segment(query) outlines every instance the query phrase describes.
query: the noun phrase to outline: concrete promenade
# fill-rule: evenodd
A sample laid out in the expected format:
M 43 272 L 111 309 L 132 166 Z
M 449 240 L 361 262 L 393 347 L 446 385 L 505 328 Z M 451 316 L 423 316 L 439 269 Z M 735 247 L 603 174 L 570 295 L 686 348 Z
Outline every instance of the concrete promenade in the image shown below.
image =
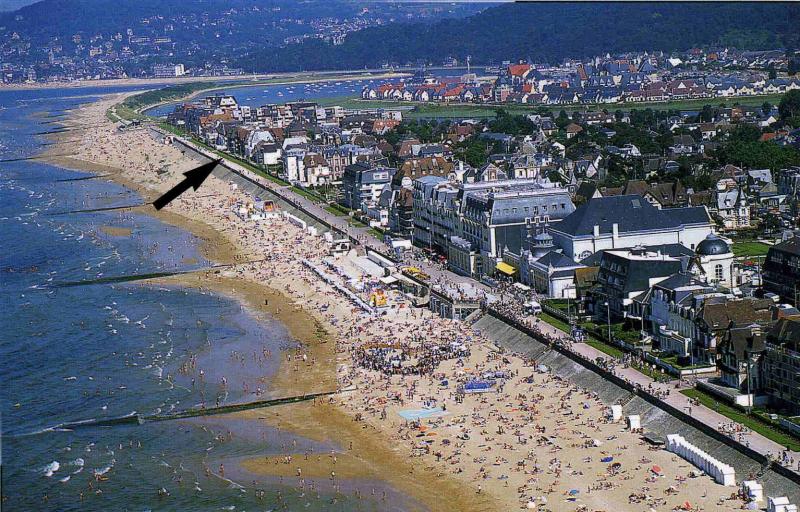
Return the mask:
M 720 425 L 732 423 L 730 419 L 720 413 L 702 405 L 695 405 L 690 402 L 689 398 L 679 391 L 693 387 L 686 383 L 681 383 L 679 388 L 674 387 L 677 381 L 659 382 L 631 367 L 624 367 L 617 362 L 615 358 L 585 343 L 572 343 L 571 347 L 572 351 L 591 361 L 595 361 L 599 358 L 607 362 L 615 362 L 614 374 L 645 389 L 650 389 L 658 393 L 669 394 L 660 399 L 664 402 L 715 429 Z M 787 448 L 751 430 L 745 437 L 744 445 L 765 456 L 778 456 Z M 564 332 L 545 322 L 540 322 L 537 326 L 540 330 L 553 336 L 563 336 Z M 800 474 L 800 452 L 790 452 L 789 456 L 794 458 L 795 463 L 790 469 Z
M 295 207 L 319 219 L 333 228 L 343 233 L 364 247 L 383 253 L 387 252 L 386 245 L 367 232 L 369 228 L 351 226 L 348 222 L 349 217 L 335 216 L 317 204 L 291 190 L 289 186 L 282 185 L 260 176 L 231 160 L 226 159 L 225 166 L 278 196 Z M 646 389 L 650 389 L 670 394 L 661 399 L 676 409 L 681 410 L 715 430 L 722 424 L 728 424 L 733 421 L 713 410 L 704 406 L 691 404 L 688 397 L 678 391 L 691 387 L 684 384 L 682 388 L 675 388 L 675 383 L 660 383 L 632 368 L 616 364 L 615 374 Z M 449 271 L 434 263 L 415 260 L 413 264 L 431 276 L 431 283 L 440 282 L 467 283 L 487 293 L 491 293 L 489 288 L 468 277 L 459 275 Z M 755 432 L 745 435 L 745 445 L 764 456 L 777 457 L 787 448 Z M 572 351 L 591 361 L 595 361 L 599 358 L 609 362 L 618 362 L 613 357 L 585 343 L 572 343 Z M 218 155 L 182 137 L 176 137 L 177 141 L 197 153 L 209 159 L 217 159 Z M 538 329 L 553 336 L 564 337 L 564 332 L 544 322 L 539 322 Z M 800 474 L 800 452 L 790 452 L 790 456 L 794 458 L 794 464 L 790 469 Z M 173 135 L 156 128 L 152 128 L 161 135 Z

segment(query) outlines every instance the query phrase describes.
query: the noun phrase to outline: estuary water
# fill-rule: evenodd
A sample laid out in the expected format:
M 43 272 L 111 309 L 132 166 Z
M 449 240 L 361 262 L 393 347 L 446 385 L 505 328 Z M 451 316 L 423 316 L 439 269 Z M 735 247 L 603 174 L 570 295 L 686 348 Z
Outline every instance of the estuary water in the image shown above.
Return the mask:
M 364 79 L 360 80 L 336 80 L 323 82 L 295 83 L 280 85 L 255 85 L 241 84 L 222 87 L 209 92 L 199 93 L 198 97 L 216 94 L 226 94 L 235 96 L 239 104 L 254 107 L 269 104 L 278 104 L 294 101 L 318 101 L 323 100 L 360 98 L 363 88 L 368 85 L 375 86 L 388 82 L 396 82 L 401 79 Z M 156 107 L 147 111 L 148 115 L 159 117 L 165 116 L 173 111 L 178 102 L 173 102 Z M 467 71 L 462 69 L 435 69 L 431 74 L 439 78 L 450 78 L 463 75 Z M 471 71 L 477 73 L 483 73 L 485 68 L 476 68 Z
M 378 510 L 406 508 L 408 501 L 375 482 L 352 482 L 352 488 L 377 487 L 389 494 L 389 501 L 355 499 L 347 490 L 337 493 L 323 482 L 313 489 L 299 489 L 279 480 L 259 479 L 236 466 L 239 459 L 283 452 L 285 447 L 297 443 L 293 451 L 334 449 L 251 422 L 216 417 L 109 427 L 65 428 L 65 424 L 137 414 L 154 414 L 204 405 L 227 404 L 269 396 L 267 378 L 277 370 L 282 350 L 295 344 L 282 324 L 272 318 L 257 318 L 233 299 L 199 291 L 132 283 L 60 287 L 63 283 L 109 277 L 198 268 L 206 265 L 193 235 L 143 214 L 120 211 L 63 214 L 69 211 L 140 203 L 137 193 L 102 179 L 80 179 L 91 175 L 33 161 L 0 162 L 0 402 L 3 511 L 199 510 Z M 0 160 L 24 158 L 45 150 L 48 140 L 42 132 L 56 129 L 59 116 L 112 90 L 101 88 L 0 92 Z M 227 469 L 225 479 L 219 476 L 221 464 Z M 66 143 L 56 153 L 69 152 Z

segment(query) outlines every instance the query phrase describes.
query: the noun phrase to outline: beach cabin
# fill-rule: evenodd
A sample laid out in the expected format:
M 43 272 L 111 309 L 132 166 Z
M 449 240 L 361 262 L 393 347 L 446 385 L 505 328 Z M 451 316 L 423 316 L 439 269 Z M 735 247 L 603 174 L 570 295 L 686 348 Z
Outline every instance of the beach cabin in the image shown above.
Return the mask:
M 615 404 L 611 406 L 610 411 L 609 419 L 614 423 L 619 422 L 622 418 L 622 405 Z
M 627 418 L 627 424 L 630 431 L 635 432 L 641 429 L 640 415 L 629 415 Z
M 336 255 L 345 254 L 349 252 L 351 248 L 351 244 L 349 239 L 343 238 L 341 239 L 335 239 L 330 242 L 330 250 L 332 255 Z
M 764 500 L 763 491 L 763 486 L 756 481 L 752 480 L 748 481 L 743 481 L 742 486 L 743 491 L 750 501 L 756 502 L 760 502 Z
M 797 512 L 797 505 L 791 504 L 788 499 L 789 498 L 785 497 L 768 497 L 767 500 L 768 501 L 767 512 Z
M 667 435 L 667 447 L 668 451 L 675 453 L 691 463 L 713 478 L 716 482 L 726 486 L 736 486 L 735 470 L 730 466 L 721 462 L 702 450 L 690 443 L 682 436 L 675 434 Z

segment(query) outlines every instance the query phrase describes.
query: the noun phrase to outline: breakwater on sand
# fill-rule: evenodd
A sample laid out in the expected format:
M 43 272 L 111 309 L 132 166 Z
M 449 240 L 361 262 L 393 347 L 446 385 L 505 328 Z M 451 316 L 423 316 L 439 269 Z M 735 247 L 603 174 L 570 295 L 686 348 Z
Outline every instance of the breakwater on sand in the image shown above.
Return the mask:
M 377 502 L 357 501 L 327 488 L 305 493 L 276 481 L 241 473 L 231 478 L 238 458 L 281 452 L 281 444 L 294 443 L 306 450 L 327 451 L 335 447 L 324 441 L 306 440 L 255 421 L 227 420 L 228 415 L 106 428 L 80 429 L 62 425 L 79 416 L 105 421 L 130 415 L 165 415 L 206 402 L 234 405 L 262 392 L 266 400 L 272 393 L 267 384 L 280 366 L 282 353 L 298 345 L 285 326 L 275 318 L 247 309 L 228 295 L 164 280 L 142 284 L 118 282 L 52 289 L 50 283 L 102 279 L 108 275 L 163 274 L 206 267 L 202 238 L 137 211 L 100 211 L 47 218 L 46 211 L 113 207 L 141 199 L 133 190 L 34 158 L 48 140 L 37 134 L 35 114 L 40 111 L 50 114 L 77 109 L 81 100 L 64 98 L 57 90 L 39 91 L 3 91 L 0 100 L 0 155 L 5 161 L 0 169 L 0 243 L 11 250 L 0 255 L 3 333 L 0 342 L 0 369 L 5 378 L 0 403 L 3 420 L 2 510 L 112 510 L 123 504 L 133 510 L 161 509 L 200 510 L 275 508 L 314 510 L 378 509 Z M 384 488 L 394 503 L 401 507 L 406 498 Z M 229 469 L 226 478 L 220 478 L 221 464 Z M 36 437 L 18 435 L 46 429 Z M 88 90 L 88 95 L 111 92 Z

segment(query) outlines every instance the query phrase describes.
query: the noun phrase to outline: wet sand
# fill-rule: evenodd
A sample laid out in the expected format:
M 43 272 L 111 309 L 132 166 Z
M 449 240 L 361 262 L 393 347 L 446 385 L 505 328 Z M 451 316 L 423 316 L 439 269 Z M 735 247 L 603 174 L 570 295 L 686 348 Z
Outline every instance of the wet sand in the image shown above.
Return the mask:
M 607 420 L 607 409 L 590 390 L 584 390 L 557 376 L 535 372 L 536 363 L 508 354 L 500 356 L 490 342 L 468 325 L 435 317 L 431 312 L 398 306 L 383 316 L 367 316 L 300 263 L 307 258 L 319 262 L 329 254 L 324 243 L 281 218 L 265 222 L 245 221 L 234 213 L 233 206 L 250 200 L 237 188 L 212 176 L 199 194 L 184 194 L 156 216 L 200 235 L 205 256 L 213 261 L 239 264 L 219 270 L 198 272 L 166 281 L 187 286 L 196 286 L 235 296 L 259 314 L 269 314 L 284 322 L 301 347 L 287 351 L 269 390 L 277 397 L 340 388 L 347 390 L 323 400 L 241 413 L 236 418 L 251 419 L 339 447 L 343 463 L 336 477 L 362 479 L 364 474 L 388 483 L 431 510 L 515 510 L 544 505 L 553 510 L 671 510 L 687 501 L 705 510 L 738 510 L 743 501 L 729 498 L 734 489 L 715 484 L 708 476 L 693 477 L 694 466 L 661 449 L 649 449 L 639 435 Z M 117 131 L 107 120 L 103 127 L 86 130 L 78 147 L 82 159 L 106 164 L 95 170 L 115 173 L 116 180 L 137 190 L 150 199 L 173 186 L 194 163 L 180 149 L 155 139 L 145 130 Z M 443 346 L 464 339 L 471 348 L 467 355 L 437 361 L 426 374 L 393 375 L 364 357 L 364 348 L 387 343 Z M 489 394 L 460 396 L 455 386 L 487 372 L 505 374 L 500 387 Z M 298 471 L 277 465 L 272 457 L 243 461 L 249 472 L 277 478 Z M 122 96 L 115 95 L 74 112 L 75 119 L 91 125 L 104 118 L 105 109 Z M 432 404 L 447 407 L 447 415 L 412 423 L 400 418 L 399 413 L 428 407 Z M 309 461 L 306 470 L 315 476 L 328 470 L 333 461 Z M 664 469 L 656 475 L 649 469 L 655 464 Z M 143 213 L 156 214 L 152 207 L 142 207 Z M 608 456 L 621 468 L 612 471 Z M 305 454 L 282 454 L 295 460 Z
M 317 401 L 235 413 L 233 417 L 265 422 L 270 425 L 316 441 L 329 442 L 340 447 L 345 464 L 336 471 L 338 479 L 366 479 L 384 481 L 433 511 L 500 510 L 500 503 L 489 493 L 464 492 L 462 483 L 417 461 L 410 460 L 403 450 L 374 427 L 356 421 L 338 405 L 327 401 Z M 295 299 L 263 283 L 257 283 L 240 277 L 225 276 L 223 271 L 200 271 L 194 273 L 153 280 L 152 284 L 171 284 L 214 291 L 237 299 L 257 314 L 268 314 L 279 320 L 316 363 L 299 369 L 283 358 L 281 365 L 269 385 L 269 392 L 274 396 L 289 396 L 336 389 L 336 346 L 330 334 L 334 329 L 322 318 L 299 306 Z M 199 220 L 164 209 L 157 211 L 148 205 L 134 210 L 191 232 L 201 240 L 200 249 L 203 257 L 215 263 L 224 264 L 259 256 L 245 253 L 216 228 Z M 51 156 L 47 161 L 63 167 L 108 175 L 109 179 L 140 194 L 145 204 L 161 195 L 151 187 L 157 182 L 144 183 L 130 179 L 122 169 L 72 156 Z M 245 469 L 255 474 L 267 476 L 281 476 L 287 469 L 266 459 L 253 459 L 242 464 Z M 68 132 L 49 135 L 55 141 L 75 137 Z M 322 463 L 315 467 L 310 463 L 306 470 L 313 474 L 321 472 L 326 466 Z M 56 145 L 49 150 L 50 155 L 57 155 L 63 150 Z M 111 103 L 119 101 L 119 94 Z

